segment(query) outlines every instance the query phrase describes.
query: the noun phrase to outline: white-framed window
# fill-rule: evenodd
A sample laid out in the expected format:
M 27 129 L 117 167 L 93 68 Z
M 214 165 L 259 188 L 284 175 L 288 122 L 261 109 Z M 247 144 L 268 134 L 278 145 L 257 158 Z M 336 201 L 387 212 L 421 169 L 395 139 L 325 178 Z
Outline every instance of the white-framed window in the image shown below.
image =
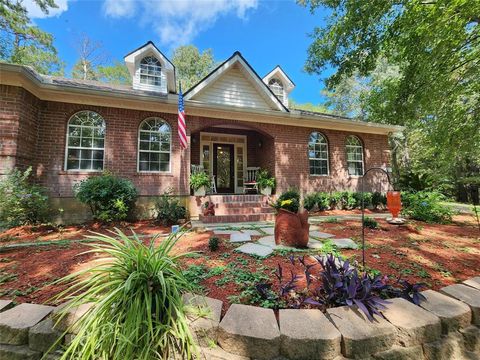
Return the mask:
M 329 164 L 328 147 L 328 143 L 326 137 L 322 134 L 318 132 L 311 132 L 308 145 L 309 167 L 310 175 L 329 175 Z
M 66 145 L 65 170 L 94 171 L 102 171 L 104 167 L 104 156 L 105 134 L 106 128 L 104 119 L 97 113 L 89 110 L 85 110 L 76 113 L 69 119 L 67 127 Z
M 357 136 L 351 135 L 346 137 L 346 155 L 348 174 L 354 176 L 362 176 L 364 172 L 364 167 L 363 146 L 361 140 Z
M 161 86 L 161 64 L 159 60 L 152 56 L 146 56 L 141 60 L 140 65 L 140 83 L 145 84 L 157 86 Z
M 155 117 L 145 119 L 141 124 L 140 123 L 138 141 L 138 172 L 170 172 L 171 148 L 171 127 L 165 120 Z
M 275 78 L 273 78 L 269 80 L 268 85 L 269 87 L 272 91 L 283 104 L 284 101 L 284 89 L 283 85 L 281 81 Z

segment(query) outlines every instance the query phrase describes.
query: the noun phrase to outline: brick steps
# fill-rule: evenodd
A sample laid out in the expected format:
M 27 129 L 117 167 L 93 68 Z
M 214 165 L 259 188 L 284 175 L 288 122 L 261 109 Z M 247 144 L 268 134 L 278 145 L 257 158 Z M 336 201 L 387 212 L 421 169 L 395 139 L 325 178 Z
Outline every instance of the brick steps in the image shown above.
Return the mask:
M 255 203 L 264 202 L 267 198 L 266 196 L 253 194 L 254 195 L 208 195 L 207 197 L 212 201 L 217 204 L 224 203 Z
M 229 215 L 223 215 L 207 216 L 199 215 L 199 220 L 205 223 L 220 223 L 243 222 L 248 222 L 267 221 L 271 221 L 275 219 L 275 214 L 271 213 L 262 213 L 258 214 L 251 214 Z

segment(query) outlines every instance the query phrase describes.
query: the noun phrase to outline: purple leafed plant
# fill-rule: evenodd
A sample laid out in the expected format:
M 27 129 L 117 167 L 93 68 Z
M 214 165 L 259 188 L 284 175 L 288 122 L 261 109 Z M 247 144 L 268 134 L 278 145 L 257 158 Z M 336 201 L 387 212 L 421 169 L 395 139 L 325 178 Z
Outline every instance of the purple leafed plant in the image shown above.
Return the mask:
M 262 298 L 277 302 L 280 308 L 284 305 L 295 308 L 308 307 L 326 308 L 342 306 L 356 306 L 372 321 L 374 314 L 382 316 L 380 312 L 388 306 L 387 298 L 401 297 L 418 305 L 424 298 L 419 292 L 423 284 L 412 285 L 408 281 L 399 279 L 394 287 L 388 283 L 388 278 L 382 275 L 372 276 L 365 273 L 359 274 L 357 269 L 351 265 L 349 261 L 344 261 L 331 255 L 314 257 L 322 269 L 315 274 L 315 269 L 320 268 L 313 263 L 307 263 L 305 257 L 290 257 L 291 264 L 302 266 L 306 285 L 303 289 L 297 286 L 300 276 L 291 271 L 289 279 L 284 279 L 282 267 L 280 263 L 275 273 L 279 286 L 278 294 L 272 290 L 272 284 L 260 284 L 256 286 Z M 319 280 L 321 286 L 313 286 L 319 282 L 314 280 Z

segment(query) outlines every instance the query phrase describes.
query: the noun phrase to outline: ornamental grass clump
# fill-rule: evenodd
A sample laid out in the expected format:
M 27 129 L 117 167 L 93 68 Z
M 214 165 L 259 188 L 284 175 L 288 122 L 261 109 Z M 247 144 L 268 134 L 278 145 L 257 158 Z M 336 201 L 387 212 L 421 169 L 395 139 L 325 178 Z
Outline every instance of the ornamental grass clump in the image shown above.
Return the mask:
M 192 359 L 196 352 L 192 335 L 188 327 L 182 293 L 190 291 L 191 287 L 182 272 L 177 260 L 184 255 L 173 255 L 171 252 L 177 240 L 174 234 L 165 239 L 155 248 L 155 238 L 147 245 L 143 244 L 135 233 L 131 239 L 118 229 L 110 236 L 99 234 L 90 237 L 95 243 L 88 245 L 93 248 L 88 251 L 107 256 L 99 265 L 68 276 L 59 281 L 71 285 L 68 289 L 56 296 L 56 299 L 70 300 L 64 311 L 63 316 L 71 309 L 83 304 L 94 303 L 93 307 L 74 325 L 78 332 L 60 359 L 146 359 Z

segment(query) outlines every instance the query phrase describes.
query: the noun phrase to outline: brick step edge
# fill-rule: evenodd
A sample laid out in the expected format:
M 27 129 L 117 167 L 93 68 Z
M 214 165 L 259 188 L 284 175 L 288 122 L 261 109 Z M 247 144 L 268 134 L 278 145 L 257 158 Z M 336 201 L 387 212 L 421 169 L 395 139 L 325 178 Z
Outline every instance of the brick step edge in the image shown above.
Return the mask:
M 199 220 L 205 223 L 223 223 L 248 222 L 267 221 L 274 220 L 275 215 L 271 213 L 262 213 L 258 214 L 247 214 L 227 215 L 223 215 L 207 216 L 199 215 Z
M 215 211 L 216 215 L 231 215 L 242 214 L 246 215 L 253 214 L 270 214 L 275 212 L 276 211 L 272 208 L 262 207 L 248 207 L 231 208 L 233 207 L 227 208 L 215 208 Z
M 256 202 L 256 203 L 260 202 L 264 202 L 268 197 L 263 195 L 208 195 L 206 196 L 207 200 L 211 201 L 215 203 L 235 203 Z

